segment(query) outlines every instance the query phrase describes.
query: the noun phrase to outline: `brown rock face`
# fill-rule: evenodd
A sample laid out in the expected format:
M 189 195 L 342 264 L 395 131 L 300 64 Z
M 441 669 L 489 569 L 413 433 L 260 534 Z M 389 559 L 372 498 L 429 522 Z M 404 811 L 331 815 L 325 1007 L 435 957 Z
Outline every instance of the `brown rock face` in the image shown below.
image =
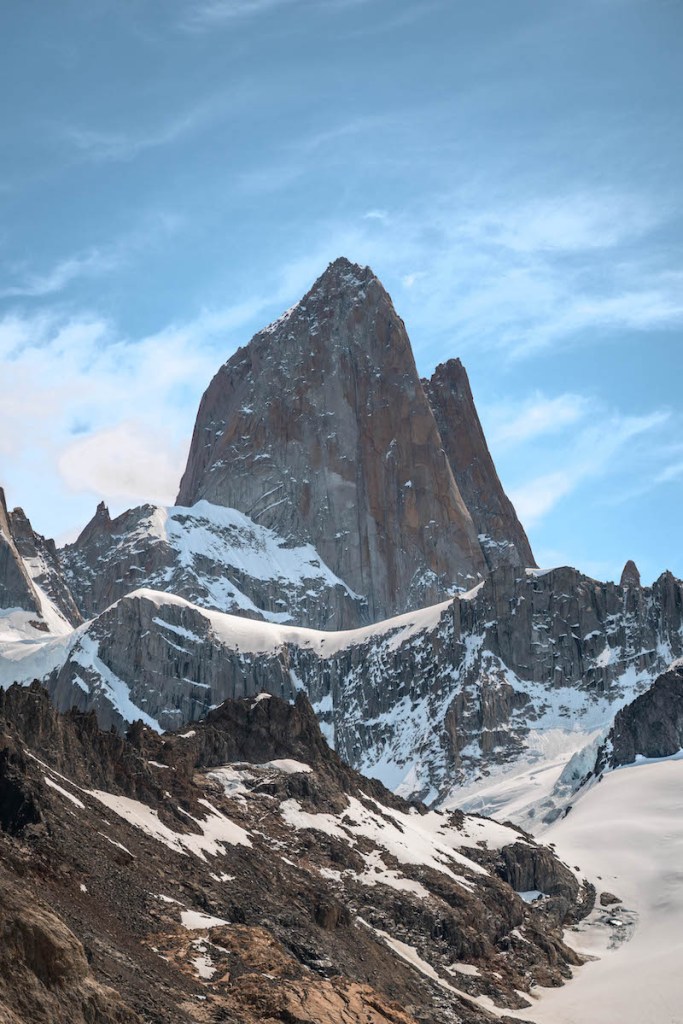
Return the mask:
M 620 578 L 620 586 L 625 587 L 641 587 L 641 580 L 640 573 L 634 561 L 632 560 L 628 560 L 625 565 Z
M 526 567 L 536 566 L 529 542 L 512 504 L 505 494 L 490 454 L 475 406 L 467 374 L 459 359 L 452 359 L 436 367 L 431 379 L 422 383 L 433 411 L 449 462 L 462 497 L 472 517 L 488 566 L 493 569 L 502 564 Z
M 4 867 L 0 864 L 0 883 L 3 895 L 0 911 L 0 1020 L 5 1024 L 32 1024 L 39 1021 L 62 1024 L 140 1024 L 141 1018 L 125 1005 L 117 992 L 97 981 L 92 973 L 82 945 L 62 920 L 31 894 L 27 894 L 21 883 L 17 885 Z
M 201 499 L 236 508 L 295 542 L 312 542 L 326 564 L 355 591 L 367 597 L 370 618 L 375 620 L 416 605 L 439 600 L 453 584 L 469 588 L 486 569 L 474 524 L 454 478 L 433 413 L 418 376 L 406 330 L 382 285 L 371 271 L 341 259 L 332 264 L 298 305 L 256 336 L 218 371 L 202 400 L 177 504 L 189 506 Z

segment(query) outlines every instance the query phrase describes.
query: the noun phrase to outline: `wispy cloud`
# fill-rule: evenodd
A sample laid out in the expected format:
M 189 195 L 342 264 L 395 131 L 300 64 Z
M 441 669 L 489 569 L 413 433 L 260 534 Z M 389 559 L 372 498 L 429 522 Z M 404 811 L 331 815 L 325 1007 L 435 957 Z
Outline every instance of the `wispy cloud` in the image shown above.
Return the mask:
M 656 210 L 649 200 L 598 189 L 592 199 L 584 187 L 576 192 L 517 201 L 486 196 L 485 191 L 468 190 L 403 209 L 386 209 L 381 219 L 360 214 L 356 225 L 324 226 L 328 240 L 352 240 L 350 255 L 379 269 L 382 275 L 403 283 L 404 295 L 397 295 L 405 317 L 416 327 L 415 334 L 430 337 L 430 348 L 442 338 L 465 354 L 469 345 L 503 351 L 510 358 L 522 359 L 558 344 L 578 344 L 599 330 L 604 336 L 623 330 L 642 332 L 667 329 L 683 325 L 683 256 L 658 241 L 656 233 L 667 208 Z
M 683 324 L 683 293 L 680 289 L 683 282 L 683 275 L 664 273 L 649 275 L 650 280 L 643 280 L 644 287 L 635 287 L 625 281 L 623 290 L 611 295 L 570 295 L 558 293 L 556 307 L 548 310 L 545 317 L 531 328 L 526 337 L 521 337 L 518 330 L 508 330 L 504 336 L 514 357 L 525 357 L 549 346 L 558 339 L 579 336 L 592 327 L 614 331 L 619 329 L 641 331 L 664 329 Z M 673 283 L 678 276 L 678 284 Z
M 95 162 L 125 162 L 135 158 L 144 152 L 173 144 L 207 127 L 230 110 L 230 100 L 223 95 L 207 99 L 184 111 L 143 130 L 111 130 L 72 125 L 60 128 L 60 136 L 86 159 Z
M 91 249 L 79 255 L 69 257 L 57 263 L 44 274 L 29 275 L 23 283 L 8 287 L 0 291 L 0 298 L 23 297 L 40 297 L 53 294 L 61 291 L 75 280 L 87 277 L 96 277 L 114 269 L 121 263 L 119 254 L 112 252 L 106 252 L 96 249 Z
M 109 497 L 143 498 L 145 489 L 159 497 L 173 497 L 168 490 L 162 495 L 159 482 L 179 476 L 182 449 L 192 425 L 181 409 L 175 419 L 172 413 L 189 389 L 193 403 L 215 367 L 216 354 L 197 347 L 193 331 L 168 331 L 140 339 L 121 338 L 113 325 L 100 317 L 83 315 L 67 318 L 53 310 L 34 316 L 9 315 L 0 321 L 0 370 L 5 398 L 0 409 L 0 469 L 7 480 L 22 473 L 28 460 L 42 459 L 41 464 L 32 469 L 47 482 Z M 115 439 L 120 440 L 126 458 L 115 456 Z
M 291 6 L 298 6 L 307 0 L 208 0 L 208 2 L 193 4 L 182 23 L 189 28 L 206 29 L 236 19 L 246 18 L 265 14 L 279 8 Z
M 280 192 L 288 189 L 312 173 L 320 175 L 323 166 L 335 166 L 348 159 L 343 142 L 358 149 L 366 138 L 374 143 L 385 134 L 400 125 L 403 115 L 386 112 L 356 117 L 287 141 L 266 165 L 253 166 L 239 174 L 234 186 L 246 195 L 256 195 Z M 385 210 L 371 210 L 362 215 L 367 219 L 380 221 L 389 217 Z
M 586 416 L 591 404 L 585 396 L 573 394 L 564 394 L 551 398 L 538 394 L 525 402 L 522 407 L 504 408 L 499 404 L 490 411 L 490 427 L 488 433 L 490 442 L 495 445 L 510 445 L 519 444 L 544 435 L 553 434 L 564 430 Z
M 69 444 L 58 456 L 58 470 L 67 487 L 74 492 L 88 492 L 104 495 L 110 500 L 122 499 L 127 502 L 136 502 L 146 495 L 144 500 L 167 504 L 172 502 L 177 491 L 182 464 L 187 452 L 187 439 L 180 439 L 173 443 L 167 433 L 151 426 L 148 420 L 134 417 L 110 427 L 92 433 Z
M 564 497 L 570 493 L 577 487 L 581 477 L 576 474 L 563 470 L 557 470 L 531 479 L 512 492 L 511 498 L 518 514 L 527 527 L 535 525 Z
M 249 18 L 267 14 L 281 8 L 296 7 L 327 11 L 355 7 L 373 1 L 371 0 L 204 0 L 204 2 L 193 4 L 183 17 L 181 25 L 188 30 L 205 31 L 236 20 Z
M 679 462 L 668 465 L 656 475 L 654 479 L 656 484 L 661 484 L 668 483 L 683 477 L 683 461 L 679 461 Z
M 632 464 L 638 462 L 634 449 L 637 441 L 656 434 L 671 418 L 667 410 L 657 410 L 649 414 L 640 416 L 625 416 L 618 413 L 596 417 L 597 423 L 593 422 L 573 435 L 570 444 L 554 452 L 552 458 L 561 467 L 539 473 L 511 490 L 510 496 L 523 522 L 528 526 L 535 526 L 562 500 L 586 484 L 607 486 L 605 482 L 611 475 L 618 473 L 620 460 L 626 456 Z
M 310 254 L 283 266 L 270 288 L 219 308 L 205 308 L 186 321 L 170 324 L 144 337 L 124 337 L 115 324 L 96 314 L 65 315 L 61 309 L 49 308 L 30 314 L 16 311 L 0 319 L 0 378 L 3 382 L 3 401 L 0 405 L 0 480 L 17 480 L 31 467 L 31 477 L 40 477 L 46 494 L 65 490 L 117 502 L 172 501 L 180 478 L 199 399 L 216 368 L 243 342 L 247 325 L 258 327 L 280 313 L 293 293 L 299 297 L 320 268 Z
M 660 208 L 656 209 L 640 196 L 621 194 L 603 189 L 550 196 L 482 211 L 464 220 L 460 230 L 479 246 L 493 245 L 519 253 L 554 252 L 573 252 L 614 247 L 629 238 L 638 237 L 650 230 L 663 220 L 667 213 Z
M 156 213 L 142 218 L 138 226 L 114 241 L 102 246 L 88 248 L 82 252 L 67 256 L 42 273 L 24 272 L 18 282 L 0 290 L 0 299 L 23 298 L 41 298 L 59 293 L 75 282 L 88 278 L 102 277 L 122 267 L 137 255 L 173 235 L 183 223 L 179 215 L 168 213 Z

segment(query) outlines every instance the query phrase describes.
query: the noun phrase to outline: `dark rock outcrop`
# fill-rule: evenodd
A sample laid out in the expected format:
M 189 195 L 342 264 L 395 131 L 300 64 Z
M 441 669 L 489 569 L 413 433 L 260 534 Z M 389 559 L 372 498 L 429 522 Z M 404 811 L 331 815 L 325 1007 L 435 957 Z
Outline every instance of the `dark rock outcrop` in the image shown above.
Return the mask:
M 0 487 L 0 608 L 17 608 L 40 615 L 41 611 L 41 603 L 17 548 L 13 537 L 10 518 L 7 507 L 4 491 Z
M 371 271 L 340 259 L 332 263 L 300 303 L 233 355 L 215 376 L 201 402 L 187 465 L 178 494 L 178 505 L 192 505 L 201 499 L 238 509 L 295 543 L 310 542 L 336 575 L 367 600 L 371 621 L 441 599 L 453 585 L 469 588 L 487 569 L 471 516 L 460 494 L 431 408 L 420 382 L 406 331 L 387 293 Z
M 501 852 L 500 876 L 518 892 L 538 891 L 551 898 L 550 906 L 546 906 L 546 911 L 550 910 L 556 917 L 558 922 L 565 921 L 571 909 L 579 899 L 580 887 L 576 876 L 563 864 L 557 858 L 549 848 L 518 842 L 505 847 Z
M 63 626 L 78 625 L 82 620 L 64 577 L 54 541 L 45 538 L 34 531 L 28 518 L 20 507 L 8 512 L 4 491 L 0 487 L 0 609 L 19 609 L 34 615 L 26 624 L 39 631 L 50 631 L 50 602 L 64 621 Z
M 660 675 L 651 687 L 618 712 L 605 744 L 599 752 L 596 771 L 632 764 L 639 755 L 648 758 L 669 757 L 683 749 L 683 668 L 678 668 Z
M 493 569 L 502 563 L 521 567 L 535 567 L 536 563 L 526 534 L 509 499 L 505 494 L 490 454 L 476 409 L 466 371 L 459 359 L 451 359 L 437 367 L 430 380 L 423 380 L 422 383 L 435 416 L 441 438 L 457 484 L 464 501 L 471 515 L 488 565 Z
M 18 552 L 25 564 L 31 567 L 31 577 L 61 614 L 67 623 L 75 626 L 84 621 L 64 576 L 64 570 L 54 540 L 46 538 L 34 531 L 28 518 L 22 508 L 16 508 L 8 514 L 13 538 Z

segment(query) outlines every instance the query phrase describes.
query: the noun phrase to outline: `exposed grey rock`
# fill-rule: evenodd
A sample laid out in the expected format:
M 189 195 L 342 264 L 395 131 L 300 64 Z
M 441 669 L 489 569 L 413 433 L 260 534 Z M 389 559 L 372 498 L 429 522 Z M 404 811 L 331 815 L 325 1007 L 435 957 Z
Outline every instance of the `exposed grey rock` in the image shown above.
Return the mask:
M 648 690 L 619 711 L 604 744 L 599 751 L 595 773 L 600 771 L 634 763 L 638 755 L 648 758 L 669 757 L 683 749 L 683 668 L 680 667 L 660 675 Z
M 623 587 L 641 587 L 641 580 L 640 573 L 634 561 L 632 560 L 628 560 L 625 565 L 620 578 L 620 585 Z
M 459 359 L 451 359 L 437 367 L 430 380 L 423 380 L 422 383 L 435 416 L 441 437 L 458 487 L 475 525 L 486 561 L 490 568 L 505 564 L 521 567 L 536 567 L 528 539 L 511 502 L 505 494 L 491 457 L 475 406 L 467 374 Z
M 568 867 L 560 862 L 548 847 L 532 845 L 527 842 L 518 842 L 506 846 L 501 852 L 500 876 L 518 892 L 539 891 L 545 895 L 553 898 L 553 910 L 559 921 L 564 921 L 571 908 L 578 900 L 580 887 L 577 878 Z
M 295 543 L 312 542 L 324 562 L 357 593 L 366 597 L 371 621 L 444 598 L 453 586 L 468 588 L 487 570 L 475 527 L 455 481 L 431 407 L 420 383 L 406 331 L 388 295 L 372 271 L 340 259 L 332 263 L 300 303 L 233 355 L 215 376 L 201 402 L 177 504 L 188 506 L 202 499 L 238 509 Z
M 64 576 L 64 572 L 54 541 L 46 538 L 34 531 L 28 518 L 21 508 L 15 508 L 9 515 L 10 526 L 17 550 L 29 572 L 32 580 L 42 590 L 68 623 L 75 626 L 83 620 Z
M 41 603 L 14 541 L 4 490 L 0 487 L 0 608 L 17 608 L 40 615 L 41 611 Z
M 8 512 L 4 492 L 0 487 L 0 609 L 14 609 L 30 614 L 19 617 L 12 627 L 18 637 L 26 638 L 50 631 L 56 623 L 62 631 L 68 631 L 68 627 L 78 625 L 82 620 L 64 577 L 55 544 L 34 531 L 29 520 L 20 507 Z
M 144 591 L 128 596 L 98 617 L 79 638 L 49 686 L 60 706 L 96 707 L 102 723 L 119 725 L 142 712 L 164 729 L 199 720 L 224 699 L 254 695 L 263 690 L 291 700 L 304 688 L 340 755 L 355 767 L 395 780 L 405 776 L 404 792 L 432 799 L 496 763 L 510 763 L 525 754 L 529 729 L 583 727 L 588 730 L 609 722 L 617 709 L 647 687 L 672 658 L 682 655 L 683 584 L 666 573 L 650 588 L 636 590 L 596 582 L 568 568 L 519 575 L 510 566 L 501 566 L 471 593 L 443 605 L 338 636 L 215 615 L 175 598 Z
M 143 506 L 126 511 L 112 521 L 103 503 L 74 544 L 68 545 L 60 553 L 65 573 L 85 617 L 91 618 L 128 593 L 143 586 L 179 595 L 198 605 L 228 613 L 279 622 L 293 622 L 318 628 L 343 629 L 355 626 L 367 619 L 366 603 L 331 572 L 311 546 L 295 547 L 238 511 L 200 502 L 192 508 Z

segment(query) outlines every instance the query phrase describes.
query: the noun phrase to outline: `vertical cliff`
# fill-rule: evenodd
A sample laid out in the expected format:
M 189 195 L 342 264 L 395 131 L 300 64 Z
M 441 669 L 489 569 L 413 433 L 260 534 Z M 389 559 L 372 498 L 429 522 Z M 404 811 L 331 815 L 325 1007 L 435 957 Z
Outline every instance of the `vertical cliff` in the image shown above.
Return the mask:
M 502 564 L 535 568 L 535 562 L 528 539 L 512 504 L 504 491 L 491 456 L 476 409 L 466 370 L 459 359 L 451 359 L 437 367 L 430 380 L 422 382 L 432 408 L 457 485 L 471 515 L 488 565 L 492 569 Z

